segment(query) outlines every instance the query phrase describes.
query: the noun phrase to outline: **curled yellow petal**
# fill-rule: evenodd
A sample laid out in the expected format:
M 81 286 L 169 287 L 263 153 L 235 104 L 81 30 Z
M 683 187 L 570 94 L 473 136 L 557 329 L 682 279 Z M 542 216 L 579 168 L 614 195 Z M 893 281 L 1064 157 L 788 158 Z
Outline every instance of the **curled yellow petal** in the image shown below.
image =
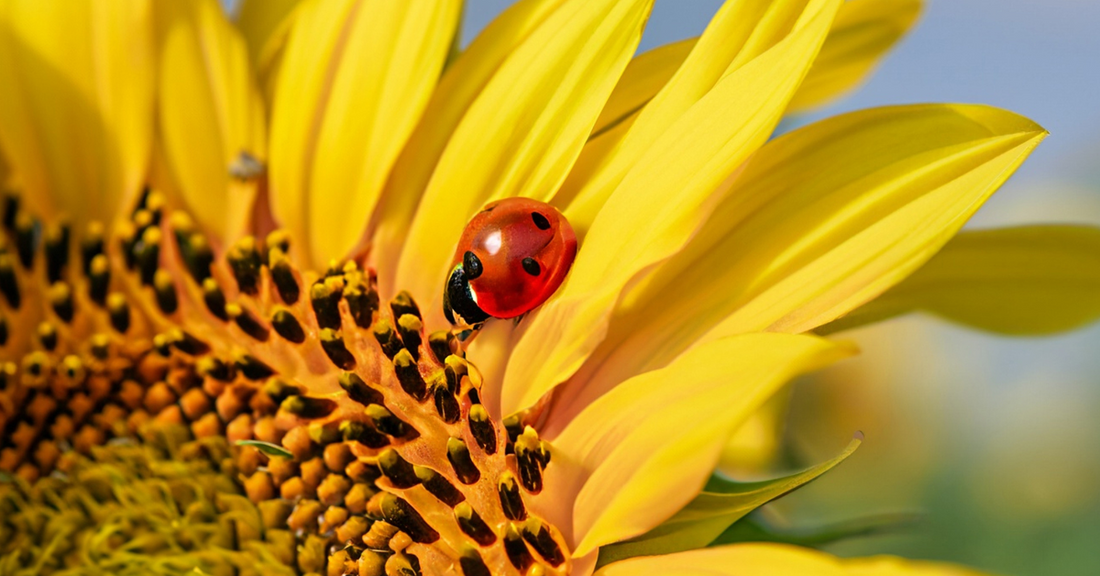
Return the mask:
M 546 201 L 561 184 L 584 144 L 603 105 L 636 48 L 653 0 L 565 0 L 511 53 L 471 105 L 449 141 L 421 201 L 398 266 L 397 283 L 416 294 L 437 294 L 429 309 L 440 310 L 442 286 L 452 249 L 468 219 L 489 200 L 507 196 L 526 196 Z
M 767 139 L 822 43 L 839 2 L 827 2 L 807 7 L 808 17 L 793 29 L 785 39 L 722 79 L 668 128 L 636 162 L 601 209 L 575 261 L 572 272 L 558 293 L 528 320 L 508 366 L 502 388 L 502 407 L 505 414 L 530 405 L 575 372 L 604 336 L 611 311 L 621 292 L 636 276 L 680 250 L 706 218 L 721 195 L 721 185 L 751 153 Z
M 821 367 L 853 352 L 850 346 L 810 337 L 774 334 L 756 334 L 731 337 L 691 351 L 666 368 L 631 378 L 573 415 L 554 414 L 569 423 L 552 444 L 571 468 L 571 479 L 584 481 L 577 489 L 573 513 L 574 554 L 582 556 L 600 546 L 642 534 L 673 515 L 693 497 L 712 472 L 720 450 L 737 426 L 792 376 Z M 639 420 L 638 414 L 650 415 Z
M 96 0 L 13 0 L 0 4 L 0 97 L 0 145 L 23 187 L 23 197 L 33 212 L 43 216 L 64 212 L 75 220 L 111 220 L 121 203 L 134 197 L 144 184 L 152 140 L 153 73 L 152 8 L 147 0 L 123 0 L 104 2 Z
M 158 17 L 162 20 L 162 47 L 159 74 L 159 132 L 169 171 L 190 211 L 203 226 L 224 242 L 231 242 L 246 232 L 256 192 L 262 177 L 262 163 L 266 157 L 266 139 L 263 105 L 253 79 L 245 44 L 236 29 L 227 21 L 219 4 L 214 0 L 178 0 L 159 3 Z
M 627 374 L 663 365 L 694 344 L 731 334 L 763 330 L 801 333 L 830 321 L 880 294 L 928 260 L 1005 180 L 1046 135 L 1042 128 L 1015 114 L 984 106 L 956 105 L 916 105 L 867 110 L 836 117 L 796 131 L 770 142 L 746 165 L 729 194 L 689 245 L 642 283 L 619 306 L 610 333 L 582 374 L 593 395 L 607 389 Z
M 761 543 L 731 545 L 658 556 L 639 557 L 611 564 L 597 571 L 595 576 L 634 576 L 640 574 L 659 574 L 667 576 L 758 576 L 762 574 L 788 574 L 802 576 L 982 576 L 979 572 L 948 564 L 908 560 L 886 556 L 868 558 L 840 559 L 819 551 L 787 545 Z
M 918 310 L 929 312 L 955 322 L 998 333 L 1018 335 L 1044 335 L 1074 329 L 1100 318 L 1100 229 L 1087 226 L 1043 225 L 962 232 L 925 265 L 892 289 L 849 314 L 819 328 L 817 332 L 836 332 Z
M 317 266 L 344 257 L 360 246 L 391 168 L 418 120 L 442 71 L 461 3 L 457 0 L 391 2 L 387 0 L 362 0 L 343 2 L 313 2 L 300 6 L 284 53 L 273 102 L 270 181 L 273 211 L 279 223 L 289 229 L 303 246 L 296 254 Z
M 906 33 L 916 21 L 921 11 L 923 0 L 850 0 L 844 4 L 838 13 L 829 36 L 800 89 L 790 103 L 789 112 L 800 112 L 826 104 L 852 90 L 862 83 L 882 58 Z

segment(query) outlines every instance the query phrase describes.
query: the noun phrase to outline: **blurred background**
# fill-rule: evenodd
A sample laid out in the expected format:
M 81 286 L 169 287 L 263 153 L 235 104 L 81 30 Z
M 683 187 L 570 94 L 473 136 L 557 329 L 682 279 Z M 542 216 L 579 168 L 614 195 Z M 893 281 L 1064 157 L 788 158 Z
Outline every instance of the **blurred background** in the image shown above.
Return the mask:
M 835 456 L 856 429 L 865 432 L 868 439 L 852 458 L 819 480 L 773 506 L 795 525 L 814 526 L 882 512 L 920 512 L 924 520 L 899 533 L 852 540 L 826 547 L 841 555 L 891 554 L 959 562 L 990 571 L 1021 576 L 1100 575 L 1100 327 L 1043 339 L 1014 339 L 976 332 L 931 318 L 912 316 L 841 335 L 856 340 L 864 354 L 796 385 L 785 441 L 789 460 L 809 465 Z M 922 20 L 860 91 L 811 116 L 788 122 L 787 129 L 836 113 L 878 105 L 921 102 L 972 102 L 996 105 L 1029 116 L 1052 133 L 1017 174 L 969 224 L 976 228 L 1033 222 L 1100 223 L 1100 4 L 1095 0 L 927 0 Z M 721 0 L 658 0 L 641 49 L 700 34 Z M 468 0 L 464 38 L 468 40 L 509 2 L 502 0 Z

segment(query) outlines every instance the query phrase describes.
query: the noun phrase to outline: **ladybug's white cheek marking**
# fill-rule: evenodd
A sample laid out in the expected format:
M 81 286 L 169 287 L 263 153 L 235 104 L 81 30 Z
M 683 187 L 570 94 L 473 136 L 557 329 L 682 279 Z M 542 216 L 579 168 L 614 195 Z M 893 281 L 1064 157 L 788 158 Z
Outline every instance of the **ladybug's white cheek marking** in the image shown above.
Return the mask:
M 487 236 L 484 244 L 486 249 L 490 255 L 496 255 L 499 251 L 502 245 L 502 236 L 500 231 L 494 231 Z

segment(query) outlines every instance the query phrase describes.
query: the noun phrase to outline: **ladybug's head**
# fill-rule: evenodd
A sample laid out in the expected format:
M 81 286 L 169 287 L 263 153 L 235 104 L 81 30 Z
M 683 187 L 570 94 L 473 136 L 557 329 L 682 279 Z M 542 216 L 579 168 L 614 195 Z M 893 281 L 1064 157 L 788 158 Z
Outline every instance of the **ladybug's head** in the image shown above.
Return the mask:
M 470 281 L 478 277 L 481 273 L 481 262 L 473 253 L 468 251 L 463 258 L 463 262 L 456 265 L 448 276 L 444 291 L 443 307 L 446 318 L 453 325 L 475 326 L 482 323 L 488 319 L 489 315 L 478 306 L 476 295 L 470 285 Z

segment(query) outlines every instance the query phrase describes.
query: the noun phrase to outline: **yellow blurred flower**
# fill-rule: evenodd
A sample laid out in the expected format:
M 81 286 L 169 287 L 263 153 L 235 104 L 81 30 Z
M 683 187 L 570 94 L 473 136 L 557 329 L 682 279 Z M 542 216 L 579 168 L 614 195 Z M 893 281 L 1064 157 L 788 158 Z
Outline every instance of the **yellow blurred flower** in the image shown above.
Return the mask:
M 947 242 L 1046 135 L 1044 129 L 1013 113 L 973 104 L 899 106 L 850 113 L 768 140 L 785 114 L 819 104 L 856 85 L 917 16 L 917 0 L 729 0 L 701 36 L 633 57 L 653 0 L 522 0 L 501 14 L 464 51 L 455 49 L 460 0 L 246 2 L 235 27 L 213 1 L 4 1 L 0 6 L 0 145 L 12 171 L 0 268 L 2 367 L 0 469 L 13 476 L 0 493 L 7 524 L 0 536 L 0 567 L 11 573 L 269 573 L 388 574 L 442 574 L 739 573 L 751 565 L 777 573 L 950 573 L 890 562 L 845 564 L 795 548 L 735 545 L 700 552 L 747 512 L 813 479 L 855 450 L 799 474 L 755 484 L 710 477 L 730 436 L 793 376 L 850 355 L 852 346 L 807 334 L 873 299 L 911 274 Z M 453 245 L 469 217 L 488 201 L 514 196 L 536 197 L 563 210 L 581 242 L 571 274 L 553 299 L 520 321 L 491 321 L 465 350 L 441 316 L 441 291 Z

